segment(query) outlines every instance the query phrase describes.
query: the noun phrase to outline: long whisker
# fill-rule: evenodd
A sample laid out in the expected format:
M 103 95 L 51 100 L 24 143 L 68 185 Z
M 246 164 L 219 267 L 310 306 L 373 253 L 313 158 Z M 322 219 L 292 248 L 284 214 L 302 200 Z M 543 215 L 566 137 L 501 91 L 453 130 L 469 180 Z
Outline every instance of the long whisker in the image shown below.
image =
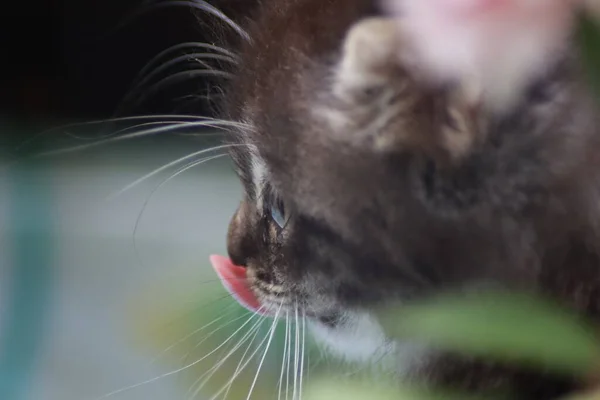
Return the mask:
M 192 388 L 197 385 L 197 386 L 193 393 L 189 398 L 194 399 L 205 385 L 221 366 L 245 343 L 249 340 L 253 333 L 255 334 L 250 343 L 251 344 L 258 333 L 259 333 L 261 324 L 264 322 L 264 318 L 260 317 L 256 323 L 251 327 L 231 350 L 223 357 L 214 366 L 197 378 L 188 391 L 187 396 L 191 392 Z
M 141 256 L 137 244 L 136 237 L 142 217 L 150 201 L 156 192 L 171 180 L 190 169 L 209 161 L 220 158 L 226 156 L 226 154 L 217 154 L 217 155 L 206 157 L 200 160 L 192 162 L 183 167 L 179 170 L 164 180 L 159 184 L 155 187 L 146 199 L 135 221 L 132 235 L 133 243 L 134 250 L 139 261 L 141 262 Z
M 142 86 L 144 81 L 149 81 L 153 77 L 175 65 L 188 61 L 195 61 L 208 68 L 209 64 L 201 60 L 206 59 L 211 59 L 219 61 L 223 61 L 235 64 L 239 61 L 237 58 L 229 55 L 204 52 L 193 52 L 193 53 L 182 55 L 169 60 L 158 66 L 151 71 L 147 72 L 146 75 L 141 75 L 144 79 L 140 79 L 138 85 Z
M 44 132 L 50 132 L 72 128 L 82 127 L 110 123 L 145 120 L 157 120 L 161 122 L 166 122 L 169 120 L 183 120 L 187 119 L 192 120 L 187 122 L 200 121 L 222 121 L 222 120 L 210 117 L 193 115 L 179 114 L 157 114 L 155 115 L 141 115 L 121 117 L 117 117 L 66 124 L 61 126 L 48 129 Z
M 223 400 L 227 398 L 229 392 L 232 387 L 235 378 L 237 378 L 242 371 L 242 366 L 246 358 L 247 353 L 249 352 L 252 347 L 252 345 L 254 341 L 258 335 L 259 331 L 259 329 L 257 329 L 256 333 L 244 352 L 241 357 L 232 376 L 233 379 L 231 380 L 229 385 L 227 385 L 227 388 L 223 396 Z M 250 357 L 248 360 L 251 359 Z
M 202 59 L 210 59 L 232 63 L 237 63 L 236 59 L 230 56 L 222 54 L 217 54 L 204 52 L 202 53 L 195 52 L 190 54 L 182 55 L 169 60 L 159 65 L 152 70 L 148 71 L 142 76 L 141 72 L 139 76 L 136 80 L 129 92 L 121 102 L 122 106 L 131 102 L 133 98 L 137 95 L 142 88 L 162 73 L 177 65 L 187 62 L 195 61 L 204 67 L 204 70 L 216 71 L 211 65 Z
M 145 115 L 135 116 L 119 117 L 97 120 L 87 121 L 67 124 L 51 128 L 38 133 L 25 140 L 13 148 L 14 151 L 18 151 L 35 140 L 43 136 L 56 131 L 89 126 L 121 122 L 145 120 L 158 120 L 164 122 L 171 120 L 177 120 L 186 119 L 200 121 L 204 121 L 209 120 L 213 121 L 216 119 L 191 115 L 164 115 Z
M 228 343 L 231 339 L 249 323 L 259 314 L 254 314 L 249 317 L 247 321 L 243 324 L 232 334 L 228 337 L 218 346 L 210 352 L 204 356 L 197 360 L 189 364 L 182 367 L 166 373 L 160 375 L 151 379 L 123 388 L 114 391 L 104 395 L 97 398 L 97 400 L 104 399 L 129 390 L 151 383 L 172 375 L 176 374 L 194 366 L 201 362 L 213 354 Z
M 228 299 L 233 299 L 233 295 L 231 293 L 227 293 L 227 294 L 219 296 L 218 298 L 202 303 L 202 305 L 198 307 L 194 307 L 194 308 L 183 313 L 181 315 L 170 320 L 171 321 L 163 325 L 167 325 L 181 319 L 185 319 L 191 315 L 191 314 L 196 313 L 200 310 L 204 309 L 220 301 Z M 203 282 L 199 283 L 200 285 L 208 282 Z M 238 304 L 236 302 L 231 304 Z
M 281 400 L 281 396 L 283 381 L 284 372 L 284 368 L 288 351 L 288 343 L 289 339 L 288 337 L 289 331 L 288 333 L 289 321 L 289 314 L 286 310 L 285 321 L 285 331 L 284 344 L 282 362 L 280 375 L 278 383 L 278 400 Z
M 310 380 L 311 374 L 310 376 L 311 370 L 311 353 L 310 349 L 309 349 L 306 354 L 306 375 L 305 375 L 307 380 Z
M 228 314 L 222 315 L 214 319 L 210 322 L 195 330 L 187 334 L 183 337 L 179 339 L 161 351 L 150 363 L 152 365 L 165 354 L 178 345 L 182 343 L 223 319 L 229 317 L 230 312 Z M 229 321 L 210 332 L 207 336 L 208 338 L 213 334 L 229 325 L 234 322 L 242 318 L 243 316 Z M 231 311 L 234 305 L 233 303 L 226 308 Z
M 290 381 L 291 359 L 291 354 L 292 350 L 291 348 L 292 344 L 291 321 L 287 326 L 289 342 L 288 340 L 288 355 L 287 359 L 286 376 L 286 400 L 287 400 L 289 395 Z
M 299 399 L 302 399 L 303 382 L 304 374 L 305 349 L 306 341 L 306 315 L 303 311 L 302 318 L 302 326 L 301 349 L 300 370 L 299 377 L 300 375 L 299 394 Z
M 59 155 L 78 151 L 82 151 L 101 146 L 117 142 L 129 140 L 150 135 L 172 131 L 183 127 L 188 128 L 196 127 L 200 128 L 204 128 L 208 127 L 218 129 L 226 129 L 232 127 L 243 129 L 247 129 L 247 126 L 230 121 L 213 120 L 215 121 L 200 121 L 181 124 L 170 125 L 136 132 L 126 135 L 119 136 L 96 142 L 67 148 L 39 153 L 35 156 L 40 157 L 45 157 Z
M 221 328 L 209 332 L 209 334 L 203 338 L 197 343 L 194 346 L 186 355 L 182 357 L 180 361 L 183 363 L 187 364 L 189 356 L 199 347 L 214 334 Z M 241 319 L 246 317 L 246 315 L 245 314 L 241 316 L 230 321 L 224 325 L 224 327 L 232 324 L 232 323 L 236 322 Z M 249 331 L 253 331 L 260 323 L 262 321 L 259 321 L 253 325 L 249 330 Z M 196 381 L 197 382 L 201 377 Z
M 196 52 L 176 57 L 167 61 L 150 71 L 141 79 L 139 81 L 136 86 L 142 86 L 164 71 L 165 71 L 174 66 L 184 62 L 196 61 L 206 68 L 210 68 L 210 65 L 202 60 L 205 59 L 211 59 L 233 63 L 237 63 L 236 59 L 227 55 L 210 53 L 205 52 L 201 53 Z
M 136 18 L 150 11 L 153 11 L 160 8 L 173 7 L 182 7 L 195 8 L 214 16 L 221 20 L 228 25 L 244 39 L 250 42 L 250 37 L 247 32 L 225 14 L 217 8 L 202 0 L 194 0 L 190 1 L 168 1 L 150 5 L 149 7 L 139 10 L 130 16 L 131 17 L 120 25 L 123 25 Z
M 275 328 L 278 321 L 278 317 L 282 307 L 283 303 L 282 302 L 278 310 L 273 318 L 273 322 L 270 329 L 269 339 L 266 345 L 265 350 L 261 359 L 258 366 L 257 371 L 252 382 L 248 395 L 246 400 L 250 400 L 252 394 L 259 376 L 263 364 L 271 344 L 276 329 Z
M 211 93 L 210 91 L 203 94 L 196 93 L 180 96 L 174 99 L 174 102 L 178 102 L 189 101 L 187 102 L 202 100 L 207 101 L 211 101 L 212 99 L 216 99 L 221 98 L 225 95 L 222 93 Z M 216 88 L 212 88 L 212 90 L 216 90 Z
M 145 210 L 149 202 L 154 195 L 161 187 L 167 183 L 172 179 L 192 168 L 214 159 L 220 158 L 226 156 L 226 154 L 217 154 L 217 155 L 206 157 L 200 160 L 194 161 L 186 165 L 164 180 L 160 184 L 156 186 L 145 200 L 141 210 L 136 219 L 134 226 L 133 236 L 135 242 L 135 237 L 142 217 Z
M 296 302 L 295 310 L 294 315 L 295 313 L 295 340 L 294 347 L 295 345 L 294 364 L 294 374 L 293 391 L 292 400 L 298 400 L 297 393 L 298 368 L 299 364 L 299 333 L 298 310 L 298 306 Z
M 244 363 L 240 369 L 239 373 L 244 370 L 258 352 L 262 347 L 264 343 L 268 340 L 268 336 L 265 336 L 261 342 L 260 342 L 256 348 Z M 238 375 L 235 375 L 228 380 L 226 384 L 221 387 L 209 400 L 215 400 L 234 382 Z
M 236 144 L 227 144 L 225 145 L 221 145 L 215 146 L 192 153 L 164 165 L 137 179 L 123 188 L 109 196 L 106 200 L 111 201 L 143 182 L 171 168 L 202 155 L 208 153 L 218 150 L 227 149 L 234 146 L 241 146 Z M 211 160 L 212 158 L 203 159 L 198 162 L 202 163 Z M 160 184 L 163 185 L 169 181 L 165 181 Z M 220 154 L 219 157 L 225 156 L 224 154 Z M 179 171 L 178 174 L 184 172 L 186 171 Z M 160 188 L 158 186 L 153 192 Z M 173 179 L 172 175 L 169 179 Z
M 97 135 L 94 137 L 76 135 L 70 132 L 65 132 L 65 134 L 75 139 L 88 141 L 93 140 L 97 140 L 101 139 L 104 140 L 121 135 L 122 134 L 134 130 L 145 127 L 154 126 L 166 126 L 173 127 L 181 125 L 185 125 L 190 123 L 190 121 L 176 120 L 174 121 L 161 121 L 149 122 L 138 124 L 130 126 L 102 135 Z
M 230 79 L 234 76 L 231 73 L 224 71 L 211 68 L 194 68 L 188 70 L 175 73 L 164 78 L 152 85 L 143 93 L 144 97 L 151 97 L 154 93 L 158 92 L 168 86 L 184 82 L 201 77 L 205 77 L 209 76 L 227 78 L 225 79 Z M 142 99 L 130 100 L 137 94 L 137 90 L 127 97 L 127 101 L 131 101 L 135 104 L 139 103 Z
M 162 51 L 151 59 L 142 69 L 135 78 L 134 85 L 138 82 L 153 69 L 155 64 L 160 60 L 171 53 L 174 53 L 181 50 L 190 49 L 201 49 L 212 50 L 222 54 L 222 55 L 227 57 L 234 62 L 237 63 L 239 60 L 238 56 L 234 53 L 222 47 L 207 43 L 199 42 L 185 42 L 170 47 Z
M 233 21 L 222 12 L 207 2 L 203 0 L 192 0 L 193 3 L 195 3 L 195 7 L 203 11 L 207 12 L 216 16 L 232 27 L 239 35 L 241 37 L 247 41 L 251 41 L 249 34 L 238 24 Z

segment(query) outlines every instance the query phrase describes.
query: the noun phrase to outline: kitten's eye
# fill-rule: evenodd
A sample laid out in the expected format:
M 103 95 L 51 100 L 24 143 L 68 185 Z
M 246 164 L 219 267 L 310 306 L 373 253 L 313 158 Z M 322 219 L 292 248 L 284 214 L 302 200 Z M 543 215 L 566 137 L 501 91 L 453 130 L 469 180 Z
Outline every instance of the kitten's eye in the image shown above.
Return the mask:
M 271 211 L 271 217 L 276 224 L 281 228 L 283 228 L 287 222 L 283 202 L 279 201 L 275 201 L 271 206 L 270 213 Z

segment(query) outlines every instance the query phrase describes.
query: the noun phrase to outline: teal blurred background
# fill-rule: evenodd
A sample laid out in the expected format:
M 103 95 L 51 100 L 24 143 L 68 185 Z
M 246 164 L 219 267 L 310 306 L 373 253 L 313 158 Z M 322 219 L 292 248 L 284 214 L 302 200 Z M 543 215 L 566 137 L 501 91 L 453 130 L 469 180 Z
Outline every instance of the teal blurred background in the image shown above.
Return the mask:
M 142 87 L 138 101 L 121 105 L 135 78 L 147 62 L 168 47 L 185 42 L 213 42 L 215 30 L 209 25 L 218 21 L 186 6 L 148 8 L 140 17 L 121 25 L 131 14 L 160 1 L 129 0 L 79 1 L 38 0 L 6 4 L 0 14 L 3 48 L 0 100 L 0 400 L 88 400 L 182 367 L 181 354 L 156 357 L 166 347 L 213 318 L 214 312 L 231 306 L 208 264 L 209 253 L 224 253 L 227 224 L 242 194 L 227 158 L 210 161 L 175 177 L 153 194 L 155 188 L 182 165 L 147 180 L 116 198 L 108 199 L 124 187 L 169 162 L 219 143 L 220 137 L 201 131 L 199 136 L 183 136 L 171 133 L 43 158 L 27 158 L 40 152 L 91 143 L 116 130 L 116 126 L 98 125 L 46 131 L 66 124 L 124 116 L 169 114 L 210 115 L 214 104 L 203 99 L 222 82 L 196 77 L 147 95 Z M 161 400 L 182 398 L 192 383 L 178 374 L 108 398 Z M 213 0 L 214 5 L 233 15 L 235 10 L 245 13 L 244 0 Z M 168 75 L 199 66 L 195 60 L 188 60 L 156 77 L 157 82 Z M 180 346 L 184 355 L 195 345 L 185 342 Z M 182 54 L 174 52 L 160 62 Z
M 190 297 L 199 303 L 222 296 L 222 292 L 202 293 L 218 284 L 207 262 L 208 254 L 225 252 L 225 237 L 228 221 L 240 198 L 240 187 L 226 158 L 211 161 L 178 176 L 152 195 L 153 189 L 176 170 L 167 171 L 110 200 L 110 196 L 140 177 L 173 160 L 212 144 L 201 138 L 185 139 L 171 136 L 102 147 L 92 150 L 11 164 L 5 160 L 0 176 L 0 370 L 0 388 L 12 396 L 18 394 L 20 399 L 67 400 L 89 399 L 167 372 L 174 364 L 150 363 L 161 348 L 146 345 L 134 326 L 136 319 L 151 321 L 160 306 L 175 306 L 169 317 L 182 322 L 185 303 L 177 305 L 182 291 L 190 290 Z M 173 376 L 110 398 L 121 399 L 181 399 L 182 381 Z M 214 282 L 194 289 L 185 283 L 209 281 Z M 140 220 L 133 240 L 136 221 L 145 205 L 145 210 Z M 142 304 L 145 297 L 155 301 Z

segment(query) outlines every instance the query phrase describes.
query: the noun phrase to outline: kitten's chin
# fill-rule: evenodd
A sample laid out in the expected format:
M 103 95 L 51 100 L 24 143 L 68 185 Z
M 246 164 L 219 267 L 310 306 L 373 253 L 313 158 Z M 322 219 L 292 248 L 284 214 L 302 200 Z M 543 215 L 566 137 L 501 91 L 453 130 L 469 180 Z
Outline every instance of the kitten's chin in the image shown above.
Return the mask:
M 404 375 L 418 363 L 423 360 L 424 352 L 416 346 L 391 340 L 387 337 L 377 319 L 365 311 L 347 311 L 337 318 L 335 323 L 323 322 L 317 319 L 311 319 L 311 330 L 317 342 L 334 355 L 349 362 L 364 364 L 369 364 L 379 369 L 383 369 L 389 372 Z

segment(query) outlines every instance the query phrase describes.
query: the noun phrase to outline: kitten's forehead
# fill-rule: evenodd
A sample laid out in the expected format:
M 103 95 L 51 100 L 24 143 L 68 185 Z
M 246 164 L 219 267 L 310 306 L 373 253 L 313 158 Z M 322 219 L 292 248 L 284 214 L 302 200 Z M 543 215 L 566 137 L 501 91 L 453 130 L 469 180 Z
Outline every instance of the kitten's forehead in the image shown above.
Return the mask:
M 248 199 L 256 204 L 257 208 L 262 209 L 261 194 L 269 181 L 268 176 L 268 171 L 267 166 L 263 158 L 261 157 L 257 146 L 253 144 L 243 143 L 243 145 L 230 148 L 230 153 L 236 168 L 236 172 L 241 181 L 244 186 L 244 190 Z M 248 139 L 242 137 L 237 140 L 243 142 Z

